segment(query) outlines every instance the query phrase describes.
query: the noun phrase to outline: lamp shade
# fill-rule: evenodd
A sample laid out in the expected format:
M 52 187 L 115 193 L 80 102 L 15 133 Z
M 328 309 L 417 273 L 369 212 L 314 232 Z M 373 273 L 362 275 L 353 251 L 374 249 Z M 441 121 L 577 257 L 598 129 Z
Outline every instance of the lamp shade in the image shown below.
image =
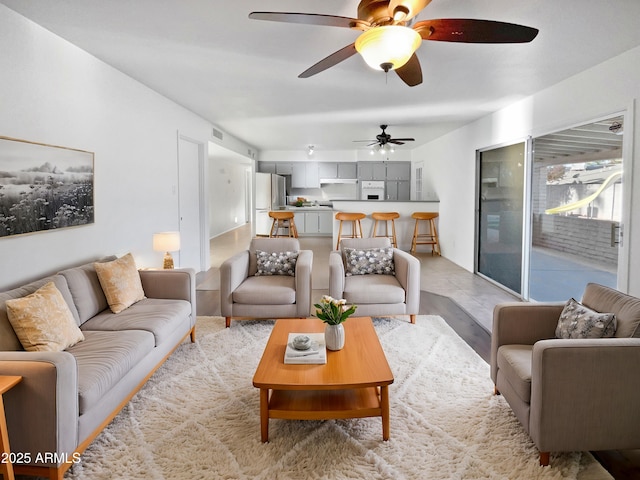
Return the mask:
M 165 232 L 155 233 L 153 236 L 153 250 L 156 251 L 168 252 L 177 251 L 180 249 L 180 233 L 176 231 L 174 232 Z
M 367 64 L 374 69 L 383 70 L 394 70 L 401 67 L 406 64 L 422 42 L 422 37 L 416 31 L 411 28 L 402 26 L 393 25 L 391 26 L 383 26 L 372 28 L 362 33 L 356 40 L 355 45 L 356 49 L 362 56 Z

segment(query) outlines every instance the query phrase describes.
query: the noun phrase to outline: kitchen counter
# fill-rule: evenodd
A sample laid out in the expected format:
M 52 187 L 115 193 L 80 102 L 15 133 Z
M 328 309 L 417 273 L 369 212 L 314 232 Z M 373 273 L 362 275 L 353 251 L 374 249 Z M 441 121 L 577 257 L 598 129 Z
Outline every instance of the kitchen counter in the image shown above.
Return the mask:
M 296 212 L 301 211 L 299 212 L 314 211 L 332 211 L 334 207 L 317 205 L 307 206 L 298 207 L 289 205 L 285 207 L 285 210 L 288 210 Z
M 405 201 L 355 200 L 333 200 L 333 212 L 358 212 L 363 213 L 367 216 L 361 221 L 364 236 L 369 238 L 372 234 L 374 221 L 371 217 L 371 213 L 376 212 L 396 212 L 400 214 L 400 217 L 394 221 L 398 246 L 402 250 L 409 251 L 411 247 L 415 221 L 410 215 L 415 212 L 439 212 L 439 200 Z M 333 228 L 333 249 L 336 246 L 339 224 L 334 215 Z M 379 223 L 378 234 L 383 234 L 384 227 L 381 228 Z M 422 233 L 426 225 L 421 228 Z M 347 226 L 345 231 L 350 232 Z

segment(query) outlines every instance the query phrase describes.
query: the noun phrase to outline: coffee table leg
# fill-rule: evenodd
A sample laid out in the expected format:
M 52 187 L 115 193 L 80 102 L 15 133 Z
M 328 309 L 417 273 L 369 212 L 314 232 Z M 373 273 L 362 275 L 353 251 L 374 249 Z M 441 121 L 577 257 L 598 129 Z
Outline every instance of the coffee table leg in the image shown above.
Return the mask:
M 268 411 L 269 397 L 269 389 L 261 388 L 260 391 L 260 409 L 261 431 L 261 440 L 263 443 L 268 442 L 269 413 Z
M 388 386 L 380 386 L 380 393 L 381 415 L 382 419 L 383 439 L 384 441 L 389 440 L 390 436 L 390 430 L 389 407 L 389 403 Z

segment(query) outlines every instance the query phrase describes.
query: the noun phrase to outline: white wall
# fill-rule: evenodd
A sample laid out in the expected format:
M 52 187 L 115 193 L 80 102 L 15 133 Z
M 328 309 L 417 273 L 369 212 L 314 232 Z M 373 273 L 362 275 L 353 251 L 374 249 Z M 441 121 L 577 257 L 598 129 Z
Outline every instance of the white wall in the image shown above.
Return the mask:
M 537 136 L 604 117 L 614 113 L 625 111 L 625 140 L 626 156 L 636 164 L 625 172 L 624 188 L 633 193 L 633 186 L 640 185 L 640 131 L 632 128 L 632 118 L 638 115 L 637 100 L 640 96 L 640 46 L 497 112 L 470 124 L 413 151 L 413 161 L 424 161 L 424 191 L 434 191 L 440 200 L 439 232 L 443 255 L 469 271 L 473 271 L 474 264 L 475 178 L 476 150 L 493 146 L 518 142 L 530 135 Z M 640 295 L 640 220 L 640 195 L 632 194 L 632 211 L 635 217 L 626 222 L 625 241 L 630 245 L 628 291 L 634 295 Z
M 0 135 L 15 138 L 95 152 L 95 221 L 93 225 L 12 237 L 0 238 L 0 288 L 7 288 L 78 263 L 92 260 L 102 255 L 132 252 L 140 267 L 161 265 L 162 254 L 152 251 L 152 234 L 157 231 L 178 230 L 177 132 L 207 144 L 212 138 L 212 126 L 201 118 L 170 101 L 0 4 Z M 232 139 L 234 148 L 241 150 L 236 139 Z
M 209 207 L 210 237 L 214 237 L 243 225 L 250 220 L 246 214 L 247 187 L 246 182 L 247 171 L 251 173 L 251 166 L 237 163 L 233 160 L 217 157 L 211 157 L 209 168 L 209 193 L 208 197 Z

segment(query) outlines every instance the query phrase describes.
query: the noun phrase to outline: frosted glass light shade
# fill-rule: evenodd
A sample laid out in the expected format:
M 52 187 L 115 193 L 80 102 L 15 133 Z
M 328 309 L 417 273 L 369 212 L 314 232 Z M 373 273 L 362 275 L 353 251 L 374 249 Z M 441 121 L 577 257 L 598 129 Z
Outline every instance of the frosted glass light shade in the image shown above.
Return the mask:
M 153 235 L 153 247 L 154 251 L 170 252 L 174 251 L 178 251 L 180 248 L 180 236 L 179 232 L 161 232 Z
M 356 40 L 355 45 L 356 49 L 362 56 L 367 64 L 372 68 L 379 70 L 385 70 L 384 65 L 390 65 L 389 69 L 394 70 L 405 65 L 420 45 L 422 41 L 422 37 L 414 30 L 408 27 L 400 26 L 382 26 L 373 28 L 362 33 Z

